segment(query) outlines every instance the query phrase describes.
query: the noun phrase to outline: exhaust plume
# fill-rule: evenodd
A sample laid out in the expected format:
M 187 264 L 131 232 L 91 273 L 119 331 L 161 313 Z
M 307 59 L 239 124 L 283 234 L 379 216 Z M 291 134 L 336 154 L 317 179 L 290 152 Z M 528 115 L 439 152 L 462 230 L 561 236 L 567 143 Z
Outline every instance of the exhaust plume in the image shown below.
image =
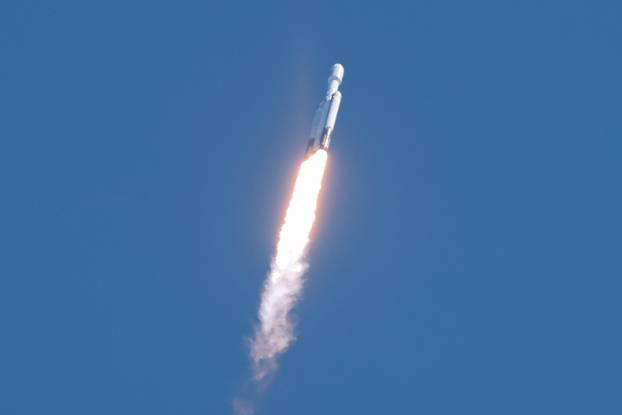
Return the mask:
M 275 256 L 272 261 L 271 268 L 264 285 L 258 315 L 258 322 L 254 336 L 250 342 L 250 354 L 253 366 L 253 377 L 255 382 L 259 382 L 276 369 L 278 357 L 284 352 L 295 339 L 293 322 L 290 313 L 300 296 L 303 285 L 303 276 L 308 267 L 305 258 L 311 230 L 316 216 L 316 207 L 327 159 L 326 151 L 318 149 L 301 164 L 283 224 L 280 231 Z

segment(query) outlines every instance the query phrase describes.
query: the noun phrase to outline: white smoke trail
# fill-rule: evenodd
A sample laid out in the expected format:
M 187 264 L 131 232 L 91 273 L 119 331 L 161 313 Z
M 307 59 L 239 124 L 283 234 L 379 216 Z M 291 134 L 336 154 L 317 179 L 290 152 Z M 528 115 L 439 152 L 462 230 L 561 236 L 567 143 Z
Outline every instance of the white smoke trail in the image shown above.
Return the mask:
M 262 293 L 258 317 L 259 323 L 250 344 L 250 353 L 253 364 L 254 380 L 259 382 L 276 369 L 278 357 L 283 353 L 295 339 L 293 323 L 290 314 L 300 295 L 303 284 L 303 276 L 308 266 L 304 259 L 309 241 L 309 237 L 315 218 L 316 207 L 328 154 L 323 150 L 319 150 L 306 159 L 301 165 L 286 214 L 285 220 L 280 232 L 275 256 Z

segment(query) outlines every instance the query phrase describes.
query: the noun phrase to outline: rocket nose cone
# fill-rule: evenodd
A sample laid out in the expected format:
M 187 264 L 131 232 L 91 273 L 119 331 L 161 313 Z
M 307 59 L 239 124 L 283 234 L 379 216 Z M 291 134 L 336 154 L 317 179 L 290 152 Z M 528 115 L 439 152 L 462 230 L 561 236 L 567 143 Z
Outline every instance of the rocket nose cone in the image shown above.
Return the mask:
M 344 71 L 344 67 L 340 64 L 338 63 L 333 65 L 331 72 L 331 78 L 336 78 L 341 83 L 343 79 Z

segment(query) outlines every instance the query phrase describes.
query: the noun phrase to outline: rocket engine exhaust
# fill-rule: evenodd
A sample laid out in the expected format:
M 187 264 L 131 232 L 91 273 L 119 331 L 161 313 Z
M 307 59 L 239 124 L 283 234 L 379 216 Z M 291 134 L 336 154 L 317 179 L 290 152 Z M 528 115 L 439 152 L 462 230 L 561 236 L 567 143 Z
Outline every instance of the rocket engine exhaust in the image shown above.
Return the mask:
M 305 258 L 310 234 L 316 215 L 316 207 L 327 160 L 327 151 L 320 149 L 313 153 L 301 164 L 284 222 L 280 231 L 276 254 L 272 262 L 271 269 L 264 286 L 258 315 L 259 323 L 251 343 L 251 356 L 255 381 L 260 381 L 276 369 L 278 356 L 284 352 L 295 338 L 290 313 L 300 295 L 303 284 L 303 276 L 307 268 Z

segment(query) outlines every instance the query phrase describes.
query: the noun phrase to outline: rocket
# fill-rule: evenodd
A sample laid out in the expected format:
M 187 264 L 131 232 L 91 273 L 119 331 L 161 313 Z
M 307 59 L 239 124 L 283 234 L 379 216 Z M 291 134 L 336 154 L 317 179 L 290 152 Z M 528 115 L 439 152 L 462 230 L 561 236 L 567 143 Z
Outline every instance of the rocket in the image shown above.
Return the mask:
M 307 146 L 306 154 L 310 154 L 320 149 L 327 150 L 330 144 L 331 137 L 335 124 L 341 100 L 341 94 L 338 89 L 343 79 L 344 69 L 341 64 L 336 64 L 332 66 L 331 73 L 328 79 L 328 87 L 326 93 L 325 99 L 321 101 L 315 113 Z

